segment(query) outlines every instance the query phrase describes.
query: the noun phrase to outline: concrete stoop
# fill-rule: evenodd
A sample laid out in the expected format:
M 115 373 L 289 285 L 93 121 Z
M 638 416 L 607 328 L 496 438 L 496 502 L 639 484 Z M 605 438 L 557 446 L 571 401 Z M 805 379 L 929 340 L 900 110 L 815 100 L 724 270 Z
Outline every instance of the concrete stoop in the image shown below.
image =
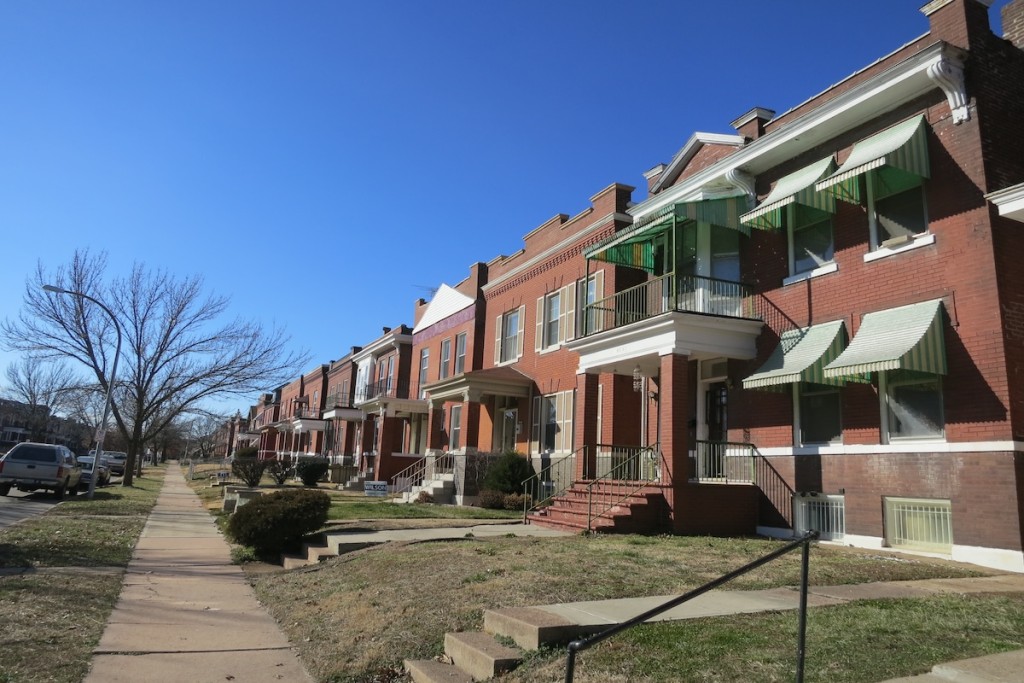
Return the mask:
M 417 486 L 412 487 L 410 491 L 402 493 L 400 497 L 394 499 L 394 502 L 404 504 L 417 502 L 420 493 L 426 491 L 430 494 L 436 504 L 452 504 L 454 500 L 455 488 L 454 475 L 444 475 L 438 479 L 429 481 Z
M 415 683 L 457 683 L 486 680 L 516 667 L 522 660 L 522 651 L 502 644 L 495 637 L 511 638 L 521 650 L 535 650 L 544 645 L 562 644 L 605 627 L 588 627 L 575 624 L 547 611 L 531 607 L 486 610 L 484 617 L 484 632 L 470 632 L 448 633 L 445 637 L 445 661 L 433 660 L 406 660 L 405 667 Z

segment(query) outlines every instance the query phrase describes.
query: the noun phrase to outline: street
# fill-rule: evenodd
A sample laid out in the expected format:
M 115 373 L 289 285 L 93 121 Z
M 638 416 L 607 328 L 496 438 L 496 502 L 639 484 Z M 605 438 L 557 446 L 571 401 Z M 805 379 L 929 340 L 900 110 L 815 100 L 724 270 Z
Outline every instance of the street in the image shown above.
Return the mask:
M 12 489 L 8 495 L 0 498 L 0 529 L 20 520 L 41 515 L 58 502 L 49 491 L 41 491 L 26 493 Z

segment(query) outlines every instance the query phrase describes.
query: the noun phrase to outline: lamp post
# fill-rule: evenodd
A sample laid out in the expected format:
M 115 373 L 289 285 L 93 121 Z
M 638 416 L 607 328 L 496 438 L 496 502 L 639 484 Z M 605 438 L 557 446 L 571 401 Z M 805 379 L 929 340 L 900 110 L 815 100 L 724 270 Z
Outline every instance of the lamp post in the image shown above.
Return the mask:
M 114 325 L 117 335 L 117 345 L 106 392 L 105 403 L 99 430 L 96 436 L 96 444 L 92 475 L 90 481 L 87 497 L 91 500 L 94 496 L 95 487 L 103 452 L 103 445 L 107 423 L 111 409 L 112 391 L 114 384 L 122 342 L 122 332 L 116 317 L 108 307 L 98 300 L 82 292 L 68 290 L 47 284 L 42 287 L 45 291 L 52 293 L 71 295 L 91 302 L 100 307 L 110 318 Z

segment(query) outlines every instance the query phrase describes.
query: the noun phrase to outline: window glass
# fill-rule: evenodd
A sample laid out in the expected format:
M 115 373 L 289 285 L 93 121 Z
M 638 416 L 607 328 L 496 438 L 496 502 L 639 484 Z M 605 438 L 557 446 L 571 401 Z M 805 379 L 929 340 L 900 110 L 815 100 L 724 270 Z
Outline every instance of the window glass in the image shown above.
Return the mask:
M 942 437 L 944 433 L 943 398 L 940 377 L 927 375 L 917 376 L 910 373 L 892 372 L 888 374 L 887 400 L 889 435 L 891 439 Z
M 543 435 L 541 445 L 541 451 L 555 452 L 556 440 L 558 429 L 557 400 L 557 395 L 544 396 L 542 400 L 543 420 Z
M 467 337 L 466 333 L 460 333 L 456 338 L 456 350 L 455 367 L 454 374 L 462 374 L 465 370 L 466 345 Z
M 925 216 L 923 192 L 923 187 L 917 187 L 880 199 L 875 199 L 875 212 L 878 228 L 878 239 L 880 243 L 893 238 L 913 236 L 927 232 L 927 224 Z
M 722 280 L 736 282 L 740 280 L 739 238 L 739 231 L 712 225 L 710 230 L 711 248 L 711 277 Z
M 420 357 L 419 384 L 421 388 L 427 383 L 428 379 L 429 355 L 429 348 L 422 348 Z
M 449 450 L 458 450 L 461 446 L 461 419 L 462 405 L 456 405 L 451 407 L 450 420 L 450 429 Z
M 559 342 L 559 328 L 560 296 L 559 292 L 547 296 L 544 305 L 544 339 L 543 347 L 553 346 Z
M 502 317 L 502 341 L 500 359 L 502 363 L 516 359 L 518 329 L 519 325 L 519 310 L 515 309 L 506 313 Z
M 797 221 L 793 228 L 791 237 L 793 250 L 793 275 L 813 270 L 833 261 L 834 253 L 833 232 L 831 218 L 827 217 L 818 221 L 802 224 Z
M 839 388 L 808 384 L 800 384 L 799 407 L 800 440 L 802 444 L 836 443 L 842 439 L 840 396 Z
M 441 345 L 440 362 L 439 377 L 443 379 L 449 376 L 449 366 L 451 350 L 451 340 L 448 339 L 443 340 Z

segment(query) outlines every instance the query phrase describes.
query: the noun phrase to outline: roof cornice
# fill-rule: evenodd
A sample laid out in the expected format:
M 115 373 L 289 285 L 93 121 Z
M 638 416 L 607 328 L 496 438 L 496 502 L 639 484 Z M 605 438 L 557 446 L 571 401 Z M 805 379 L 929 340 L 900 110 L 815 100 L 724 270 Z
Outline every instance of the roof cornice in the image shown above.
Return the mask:
M 863 124 L 938 87 L 946 94 L 956 121 L 964 120 L 967 100 L 962 78 L 964 51 L 940 41 L 836 97 L 827 103 L 761 137 L 682 182 L 631 207 L 630 214 L 636 219 L 701 192 L 704 187 L 712 183 L 731 185 L 726 176 L 736 170 L 755 176 L 785 161 L 826 142 L 842 132 Z
M 741 146 L 745 143 L 745 137 L 734 134 L 720 134 L 701 132 L 695 132 L 677 153 L 651 189 L 651 193 L 656 193 L 669 183 L 675 180 L 689 162 L 704 145 L 711 144 Z

